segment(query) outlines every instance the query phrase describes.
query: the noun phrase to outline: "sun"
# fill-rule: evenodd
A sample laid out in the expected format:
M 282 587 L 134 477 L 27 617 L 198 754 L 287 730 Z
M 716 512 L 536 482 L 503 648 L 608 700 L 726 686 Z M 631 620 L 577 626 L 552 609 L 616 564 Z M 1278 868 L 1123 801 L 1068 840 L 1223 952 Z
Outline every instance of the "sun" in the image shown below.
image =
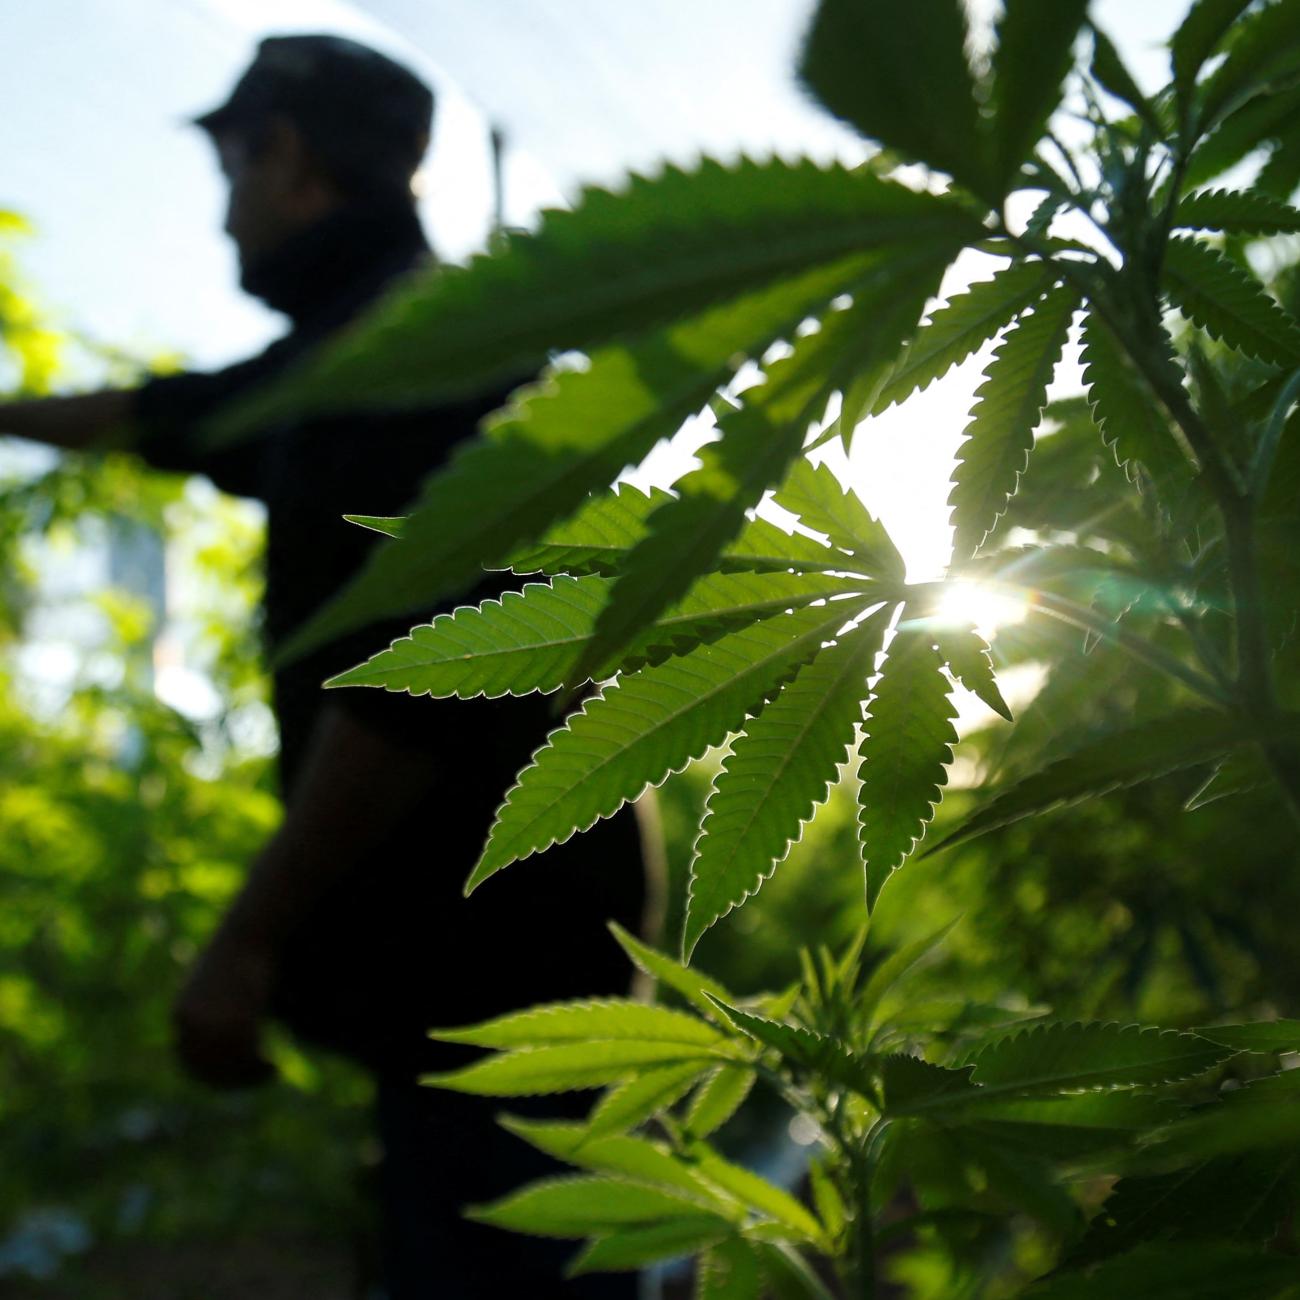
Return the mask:
M 940 622 L 974 626 L 979 633 L 987 638 L 1000 628 L 1022 622 L 1029 610 L 1028 599 L 1009 591 L 966 580 L 959 580 L 948 584 L 936 607 L 936 616 Z

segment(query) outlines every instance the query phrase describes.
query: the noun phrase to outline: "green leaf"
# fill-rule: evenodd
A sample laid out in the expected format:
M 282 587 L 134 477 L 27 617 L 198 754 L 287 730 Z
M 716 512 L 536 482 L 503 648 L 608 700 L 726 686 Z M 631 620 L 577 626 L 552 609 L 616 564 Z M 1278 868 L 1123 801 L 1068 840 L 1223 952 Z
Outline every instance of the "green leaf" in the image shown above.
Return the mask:
M 891 612 L 888 606 L 812 659 L 735 739 L 712 786 L 692 861 L 682 949 L 687 958 L 706 929 L 757 891 L 783 858 L 818 805 L 826 800 L 862 717 L 862 703 Z
M 698 1264 L 694 1300 L 761 1300 L 762 1280 L 759 1264 L 754 1248 L 742 1239 L 735 1238 L 718 1244 L 706 1253 Z
M 1084 745 L 1019 782 L 995 794 L 927 852 L 932 852 L 1058 806 L 1152 780 L 1177 770 L 1206 763 L 1249 738 L 1241 719 L 1213 710 L 1184 709 L 1110 734 Z
M 350 514 L 344 514 L 344 520 L 370 530 L 379 532 L 391 537 L 401 537 L 404 531 L 406 520 L 406 516 L 385 517 Z
M 510 592 L 477 606 L 463 606 L 415 628 L 364 663 L 328 680 L 326 687 L 367 686 L 416 695 L 472 697 L 554 691 L 563 684 L 593 640 L 597 619 L 611 592 L 610 580 L 595 575 L 573 579 L 559 574 L 548 584 L 527 584 L 521 592 Z M 869 584 L 853 579 L 773 573 L 712 574 L 697 583 L 688 596 L 646 629 L 625 652 L 630 657 L 662 658 L 669 650 L 689 648 L 729 627 L 741 626 L 834 596 L 861 591 Z
M 987 1097 L 996 1094 L 1028 1094 L 1169 1083 L 1203 1073 L 1233 1054 L 1231 1050 L 1192 1033 L 1107 1022 L 1036 1025 L 995 1040 L 973 1056 L 973 1079 Z
M 721 566 L 726 571 L 788 569 L 798 572 L 813 572 L 844 569 L 844 556 L 809 537 L 791 533 L 764 518 L 757 517 L 750 520 L 735 540 L 722 551 Z
M 905 577 L 905 562 L 881 523 L 868 511 L 852 488 L 843 486 L 826 463 L 815 466 L 803 456 L 794 462 L 784 482 L 774 495 L 777 504 L 797 515 L 806 527 L 828 535 L 832 544 L 848 551 L 861 562 L 865 573 L 900 582 Z
M 935 1110 L 948 1110 L 976 1091 L 970 1080 L 969 1069 L 952 1070 L 933 1064 L 913 1055 L 895 1054 L 881 1057 L 877 1063 L 881 1074 L 886 1114 L 899 1116 Z
M 1029 158 L 1047 126 L 1048 120 L 1060 101 L 1063 80 L 1073 65 L 1073 45 L 1087 9 L 1087 0 L 1053 0 L 1048 5 L 1039 0 L 1007 0 L 997 27 L 997 45 L 992 57 L 993 80 L 990 98 L 992 163 L 997 183 L 1002 191 L 1012 187 L 1021 164 Z
M 1186 169 L 1183 188 L 1192 189 L 1220 176 L 1264 144 L 1285 138 L 1300 109 L 1300 87 L 1275 94 L 1256 97 L 1225 117 L 1216 130 L 1197 147 Z M 1255 188 L 1263 188 L 1261 176 L 1254 181 Z M 1291 197 L 1288 193 L 1277 195 L 1282 198 Z
M 620 483 L 611 491 L 591 496 L 573 515 L 552 527 L 537 541 L 526 544 L 509 556 L 503 566 L 521 574 L 541 573 L 554 574 L 616 573 L 630 550 L 644 534 L 647 516 L 672 497 L 671 493 L 655 487 L 646 493 L 630 484 Z
M 1060 357 L 1079 295 L 1072 286 L 1057 286 L 1008 331 L 984 372 L 985 382 L 977 389 L 976 399 L 959 453 L 950 500 L 955 529 L 954 556 L 961 559 L 972 557 L 1005 508 L 1026 465 L 1046 397 L 1046 391 Z
M 692 1215 L 648 1225 L 625 1228 L 593 1241 L 571 1262 L 566 1271 L 568 1276 L 575 1277 L 594 1272 L 633 1271 L 658 1261 L 678 1258 L 693 1254 L 715 1244 L 729 1234 L 729 1227 L 724 1220 L 707 1216 Z
M 675 991 L 711 1019 L 731 1029 L 731 1021 L 719 1011 L 718 1002 L 729 1004 L 736 1002 L 737 998 L 717 981 L 685 966 L 634 937 L 616 923 L 611 922 L 608 928 L 636 966 L 659 983 Z
M 579 683 L 663 609 L 686 592 L 696 578 L 713 568 L 720 551 L 742 528 L 748 511 L 758 504 L 767 488 L 780 482 L 803 445 L 809 425 L 823 411 L 833 391 L 841 385 L 849 372 L 876 348 L 883 313 L 904 284 L 938 271 L 931 254 L 924 262 L 901 257 L 855 294 L 852 305 L 824 316 L 817 331 L 797 338 L 789 355 L 769 366 L 763 383 L 743 393 L 738 406 L 719 415 L 720 439 L 697 452 L 700 465 L 676 484 L 677 495 L 649 517 L 647 535 L 634 549 L 597 621 L 596 635 L 578 663 L 571 685 Z
M 940 795 L 957 736 L 950 722 L 957 712 L 949 697 L 950 685 L 928 632 L 902 623 L 894 638 L 870 703 L 865 737 L 860 748 L 859 834 L 866 871 L 867 908 L 873 908 L 887 879 L 905 860 L 924 833 Z
M 1154 1094 L 1129 1090 L 1079 1093 L 1045 1097 L 1010 1097 L 999 1093 L 987 1098 L 976 1088 L 965 1106 L 946 1115 L 945 1121 L 979 1129 L 1006 1147 L 1041 1154 L 1055 1159 L 1073 1160 L 1110 1149 L 1130 1146 L 1177 1114 L 1176 1106 Z
M 1243 1024 L 1198 1028 L 1196 1032 L 1207 1039 L 1239 1051 L 1278 1053 L 1300 1052 L 1300 1020 L 1279 1020 Z
M 840 1041 L 801 1027 L 779 1022 L 755 1015 L 718 1001 L 718 1005 L 729 1020 L 739 1029 L 766 1047 L 773 1049 L 788 1063 L 869 1096 L 870 1090 L 867 1073 L 862 1064 Z
M 1164 270 L 1165 287 L 1173 304 L 1213 338 L 1259 360 L 1286 367 L 1300 365 L 1300 325 L 1279 306 L 1246 271 L 1203 242 L 1187 237 L 1175 237 L 1168 242 Z
M 754 1240 L 750 1246 L 759 1259 L 766 1290 L 763 1294 L 772 1296 L 772 1300 L 833 1300 L 831 1294 L 797 1249 L 788 1243 Z
M 435 1040 L 499 1049 L 605 1039 L 635 1039 L 644 1042 L 661 1042 L 710 1046 L 723 1041 L 718 1031 L 695 1015 L 662 1006 L 622 998 L 546 1004 L 501 1016 L 471 1027 L 428 1031 Z
M 693 1138 L 705 1138 L 723 1126 L 736 1112 L 747 1098 L 756 1078 L 754 1071 L 748 1066 L 725 1064 L 712 1071 L 693 1096 L 683 1119 L 685 1131 Z
M 1041 261 L 1015 262 L 997 271 L 990 280 L 977 282 L 933 312 L 900 357 L 873 404 L 873 415 L 925 388 L 975 352 L 1046 291 L 1053 282 L 1048 268 Z
M 838 438 L 846 454 L 850 451 L 855 429 L 868 416 L 879 392 L 892 370 L 893 360 L 889 362 L 879 361 L 858 373 L 842 390 L 840 412 L 817 436 L 804 446 L 805 455 Z M 913 329 L 917 326 L 924 309 L 922 302 L 912 323 Z
M 996 682 L 988 645 L 972 626 L 948 626 L 936 626 L 934 634 L 938 651 L 957 682 L 995 712 L 1008 721 L 1012 720 L 1010 709 L 1003 698 Z
M 994 1136 L 980 1129 L 963 1127 L 952 1136 L 961 1163 L 977 1166 L 983 1173 L 989 1190 L 1003 1202 L 1028 1214 L 1060 1238 L 1068 1240 L 1077 1236 L 1082 1221 L 1078 1207 L 1066 1188 L 1060 1184 L 1047 1160 L 1039 1153 L 1007 1147 Z
M 1244 794 L 1271 781 L 1265 762 L 1257 751 L 1239 749 L 1229 754 L 1216 766 L 1203 782 L 1184 802 L 1185 811 L 1194 811 L 1220 799 Z
M 1215 1238 L 1266 1242 L 1273 1238 L 1287 1213 L 1292 1197 L 1288 1181 L 1294 1178 L 1300 1155 L 1284 1148 L 1280 1151 L 1253 1152 L 1240 1156 L 1199 1161 L 1186 1168 L 1143 1177 L 1121 1178 L 1070 1258 L 1070 1263 L 1077 1265 L 1115 1256 L 1153 1240 L 1202 1241 Z
M 1216 1104 L 1202 1107 L 1153 1135 L 1150 1141 L 1151 1156 L 1163 1166 L 1261 1150 L 1300 1149 L 1300 1071 L 1285 1069 L 1277 1073 L 1260 1077 L 1232 1090 L 1220 1090 Z M 1234 1050 L 1224 1046 L 1225 1053 Z
M 1198 123 L 1204 126 L 1270 86 L 1275 79 L 1282 84 L 1288 84 L 1300 67 L 1300 9 L 1290 0 L 1280 0 L 1257 9 L 1232 28 L 1226 58 L 1204 83 L 1197 106 Z
M 966 55 L 967 33 L 964 6 L 957 0 L 821 0 L 808 36 L 800 74 L 814 95 L 832 113 L 884 147 L 946 173 L 986 200 L 995 201 L 999 195 L 981 127 L 974 80 Z
M 955 919 L 937 929 L 895 950 L 872 971 L 857 1000 L 856 1013 L 861 1024 L 871 1027 L 883 999 L 894 986 L 941 944 L 957 923 Z
M 696 1059 L 704 1064 L 726 1054 L 724 1049 L 670 1042 L 640 1042 L 631 1039 L 593 1042 L 567 1043 L 505 1052 L 452 1071 L 422 1076 L 422 1083 L 459 1092 L 492 1096 L 524 1096 L 600 1087 L 657 1067 Z
M 736 1198 L 741 1203 L 762 1216 L 773 1219 L 798 1239 L 815 1244 L 825 1244 L 825 1234 L 814 1216 L 797 1200 L 786 1191 L 747 1169 L 723 1159 L 703 1142 L 696 1142 L 689 1151 L 694 1167 L 702 1177 Z
M 849 1214 L 841 1193 L 830 1176 L 827 1156 L 813 1158 L 810 1162 L 808 1171 L 811 1195 L 818 1215 L 832 1240 L 838 1238 L 847 1225 Z
M 1091 70 L 1093 76 L 1107 92 L 1129 105 L 1156 138 L 1163 138 L 1165 131 L 1157 113 L 1137 84 L 1108 36 L 1094 24 L 1092 30 L 1094 48 Z
M 629 463 L 638 463 L 660 438 L 672 435 L 731 374 L 739 356 L 764 348 L 851 284 L 871 262 L 867 254 L 823 266 L 628 343 L 614 342 L 592 353 L 588 369 L 558 371 L 519 395 L 511 406 L 485 423 L 483 432 L 454 451 L 445 467 L 426 480 L 400 539 L 375 546 L 361 572 L 279 650 L 285 660 L 376 619 L 428 608 L 441 598 L 476 584 L 483 568 L 502 565 L 519 546 L 578 509 L 590 492 L 607 488 Z
M 464 1212 L 469 1219 L 529 1235 L 575 1238 L 627 1225 L 675 1220 L 688 1216 L 706 1217 L 707 1212 L 696 1200 L 661 1189 L 611 1177 L 587 1176 L 566 1176 L 537 1181 L 493 1203 L 468 1207 Z
M 1217 189 L 1191 194 L 1180 201 L 1174 215 L 1174 227 L 1264 235 L 1300 232 L 1300 210 L 1259 189 L 1236 191 Z
M 912 245 L 955 236 L 960 241 L 979 229 L 973 218 L 949 202 L 841 165 L 819 166 L 810 160 L 720 163 L 706 158 L 690 173 L 668 165 L 656 178 L 631 176 L 621 194 L 587 188 L 573 209 L 546 211 L 536 233 L 512 232 L 492 255 L 408 278 L 394 293 L 271 391 L 253 400 L 226 425 L 246 429 L 310 411 L 375 404 L 417 406 L 449 397 L 481 393 L 493 385 L 536 373 L 554 351 L 586 350 L 631 337 L 870 247 Z
M 1277 141 L 1268 159 L 1257 174 L 1254 184 L 1255 191 L 1269 194 L 1280 201 L 1291 200 L 1300 184 L 1300 131 L 1293 130 L 1289 135 Z
M 945 267 L 936 260 L 930 264 L 930 274 L 924 274 L 924 268 L 879 302 L 876 323 L 869 346 L 852 350 L 850 375 L 841 386 L 841 407 L 836 418 L 804 448 L 805 454 L 835 438 L 839 438 L 847 455 L 857 427 L 871 411 L 881 391 L 892 375 L 900 354 L 915 334 L 928 304 L 939 292 Z
M 618 484 L 613 491 L 592 496 L 574 515 L 550 529 L 537 543 L 524 546 L 509 557 L 507 566 L 518 573 L 617 574 L 625 565 L 632 548 L 644 537 L 648 516 L 673 497 L 671 493 L 655 488 L 647 494 L 628 484 Z M 843 567 L 844 557 L 814 539 L 788 532 L 764 518 L 749 519 L 737 537 L 721 552 L 720 567 L 725 571 L 777 571 L 820 572 Z
M 1120 1297 L 1140 1297 L 1144 1300 L 1265 1300 L 1280 1300 L 1294 1290 L 1295 1259 L 1225 1244 L 1180 1242 L 1176 1244 L 1147 1244 L 1081 1273 L 1058 1272 L 1025 1291 L 1025 1300 L 1116 1300 Z
M 1189 465 L 1171 431 L 1163 406 L 1151 386 L 1094 311 L 1086 311 L 1081 332 L 1083 377 L 1094 422 L 1118 463 L 1134 476 L 1137 464 L 1143 465 L 1160 486 L 1168 489 L 1189 478 Z M 1159 343 L 1167 361 L 1173 353 L 1162 330 Z
M 815 606 L 742 629 L 680 657 L 624 677 L 590 701 L 551 736 L 520 775 L 498 813 L 481 856 L 467 884 L 467 893 L 510 863 L 538 852 L 603 818 L 723 740 L 776 684 L 809 657 L 855 613 L 853 602 L 836 602 L 836 612 Z
M 1170 41 L 1172 73 L 1178 101 L 1185 111 L 1190 102 L 1198 73 L 1205 62 L 1217 49 L 1232 25 L 1248 6 L 1252 0 L 1196 0 Z
M 618 1135 L 593 1135 L 588 1127 L 581 1124 L 551 1121 L 532 1121 L 514 1116 L 504 1116 L 500 1121 L 507 1130 L 547 1154 L 588 1171 L 624 1177 L 637 1182 L 656 1185 L 693 1198 L 705 1209 L 741 1220 L 745 1217 L 735 1209 L 732 1198 L 713 1189 L 700 1176 L 694 1164 L 684 1161 L 660 1144 L 641 1137 Z
M 644 1071 L 634 1078 L 615 1086 L 603 1096 L 589 1116 L 586 1127 L 588 1133 L 594 1137 L 626 1132 L 668 1109 L 686 1093 L 704 1070 L 701 1062 L 691 1062 Z
M 531 584 L 477 606 L 463 606 L 416 628 L 362 664 L 328 679 L 326 687 L 372 686 L 413 695 L 487 697 L 551 691 L 560 686 L 583 646 L 589 643 L 597 614 L 608 597 L 609 583 L 605 578 L 556 576 L 550 584 Z

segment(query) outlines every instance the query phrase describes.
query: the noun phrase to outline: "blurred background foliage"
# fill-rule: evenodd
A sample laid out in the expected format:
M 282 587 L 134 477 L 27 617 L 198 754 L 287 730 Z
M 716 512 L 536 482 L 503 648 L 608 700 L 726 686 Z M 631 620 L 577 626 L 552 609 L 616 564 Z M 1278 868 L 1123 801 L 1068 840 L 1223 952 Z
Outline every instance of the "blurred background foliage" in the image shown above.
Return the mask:
M 184 1081 L 170 1058 L 169 1006 L 186 969 L 280 812 L 272 784 L 266 681 L 258 663 L 255 622 L 261 529 L 257 511 L 207 488 L 146 470 L 127 455 L 59 457 L 11 440 L 0 445 L 0 1140 L 0 1294 L 115 1295 L 190 1295 L 183 1282 L 157 1275 L 158 1251 L 257 1238 L 260 1253 L 305 1234 L 348 1247 L 363 1220 L 358 1180 L 366 1162 L 365 1083 L 340 1063 L 306 1057 L 284 1039 L 273 1045 L 284 1087 L 221 1097 Z M 50 325 L 20 273 L 21 219 L 0 213 L 0 390 L 13 397 L 133 378 L 142 364 Z M 160 699 L 169 669 L 197 705 L 182 712 Z M 144 1241 L 155 1248 L 144 1282 L 135 1250 Z M 211 1259 L 175 1267 L 210 1276 Z M 221 1295 L 215 1283 L 194 1294 Z

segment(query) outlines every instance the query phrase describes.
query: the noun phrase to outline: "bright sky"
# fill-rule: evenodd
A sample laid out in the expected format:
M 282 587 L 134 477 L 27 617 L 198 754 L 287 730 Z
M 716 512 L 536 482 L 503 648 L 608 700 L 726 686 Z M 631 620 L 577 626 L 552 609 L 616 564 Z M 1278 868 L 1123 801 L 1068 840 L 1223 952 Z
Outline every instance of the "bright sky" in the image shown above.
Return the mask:
M 582 181 L 613 183 L 627 168 L 650 169 L 663 156 L 686 163 L 703 151 L 861 156 L 858 142 L 809 103 L 793 82 L 792 67 L 813 0 L 418 0 L 42 0 L 0 5 L 0 46 L 9 55 L 0 88 L 0 205 L 28 214 L 39 229 L 24 258 L 32 279 L 62 320 L 106 341 L 149 350 L 179 350 L 199 365 L 215 365 L 246 355 L 280 330 L 280 321 L 234 288 L 232 259 L 220 231 L 222 192 L 207 144 L 184 120 L 222 100 L 260 36 L 274 32 L 323 29 L 355 36 L 408 62 L 434 85 L 440 100 L 435 142 L 423 187 L 425 220 L 442 255 L 461 259 L 482 242 L 489 219 L 488 132 L 501 125 L 511 145 L 506 187 L 508 221 L 524 224 L 539 207 L 573 196 Z M 916 575 L 935 571 L 946 560 L 946 478 L 986 356 L 979 356 L 931 390 L 862 429 L 845 472 L 898 539 Z M 1187 0 L 1094 0 L 1092 14 L 1118 43 L 1140 81 L 1153 88 L 1167 77 L 1161 44 L 1186 9 Z M 974 253 L 955 268 L 947 289 L 986 272 Z M 977 23 L 988 20 L 997 0 L 969 0 Z

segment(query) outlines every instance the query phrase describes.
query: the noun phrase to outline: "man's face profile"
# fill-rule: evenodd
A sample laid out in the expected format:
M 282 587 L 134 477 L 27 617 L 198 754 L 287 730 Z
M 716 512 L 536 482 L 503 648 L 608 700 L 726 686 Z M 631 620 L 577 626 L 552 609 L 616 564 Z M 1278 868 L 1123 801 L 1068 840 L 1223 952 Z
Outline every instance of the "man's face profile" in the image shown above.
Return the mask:
M 214 138 L 221 169 L 230 187 L 224 229 L 235 244 L 244 271 L 275 250 L 291 236 L 320 217 L 336 201 L 331 186 L 312 163 L 306 151 L 301 133 L 289 119 L 277 116 L 252 128 L 220 130 Z

